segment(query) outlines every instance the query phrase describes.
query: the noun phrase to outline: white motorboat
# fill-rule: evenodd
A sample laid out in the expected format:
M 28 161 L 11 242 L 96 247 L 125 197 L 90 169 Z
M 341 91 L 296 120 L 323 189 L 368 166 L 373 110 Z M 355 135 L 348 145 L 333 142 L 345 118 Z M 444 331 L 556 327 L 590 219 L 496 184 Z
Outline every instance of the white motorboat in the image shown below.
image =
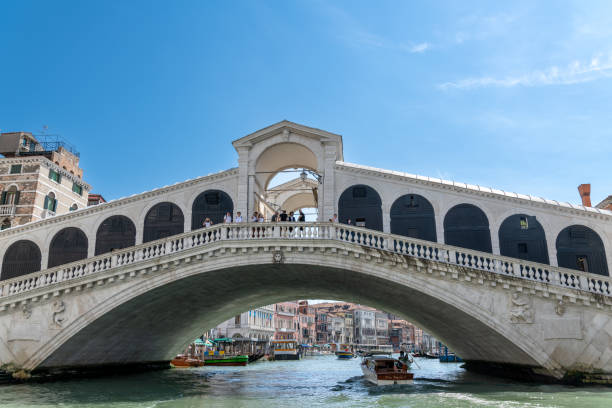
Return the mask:
M 414 374 L 407 371 L 409 366 L 403 362 L 394 358 L 388 353 L 372 351 L 365 354 L 362 361 L 361 366 L 365 379 L 370 382 L 376 385 L 413 384 Z

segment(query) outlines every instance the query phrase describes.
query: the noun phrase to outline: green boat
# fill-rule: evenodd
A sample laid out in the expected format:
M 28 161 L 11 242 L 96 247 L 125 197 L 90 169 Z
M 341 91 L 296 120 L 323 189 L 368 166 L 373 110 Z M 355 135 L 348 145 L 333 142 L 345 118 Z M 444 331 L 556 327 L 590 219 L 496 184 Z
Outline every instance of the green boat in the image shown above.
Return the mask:
M 249 360 L 248 355 L 225 356 L 223 355 L 213 355 L 209 356 L 204 356 L 204 366 L 246 366 Z

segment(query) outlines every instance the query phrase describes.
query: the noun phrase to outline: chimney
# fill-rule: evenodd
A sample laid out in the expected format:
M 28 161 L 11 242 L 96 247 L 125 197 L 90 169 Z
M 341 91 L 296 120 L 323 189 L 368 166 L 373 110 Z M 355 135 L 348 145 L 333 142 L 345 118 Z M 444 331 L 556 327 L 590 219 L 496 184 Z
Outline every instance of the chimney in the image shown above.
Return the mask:
M 578 186 L 578 190 L 580 194 L 582 202 L 582 205 L 586 207 L 591 207 L 590 195 L 591 189 L 591 185 L 589 184 L 582 184 Z

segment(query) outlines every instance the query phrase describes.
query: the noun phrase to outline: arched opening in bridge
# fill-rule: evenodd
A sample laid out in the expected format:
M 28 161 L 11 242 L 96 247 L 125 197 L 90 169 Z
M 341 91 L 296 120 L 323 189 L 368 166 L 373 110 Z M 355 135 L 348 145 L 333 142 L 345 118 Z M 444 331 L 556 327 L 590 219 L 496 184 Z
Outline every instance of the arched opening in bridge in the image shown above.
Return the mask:
M 293 212 L 295 220 L 299 222 L 300 210 L 303 213 L 306 221 L 317 221 L 318 217 L 318 195 L 319 181 L 315 173 L 304 169 L 285 169 L 275 175 L 270 181 L 265 195 L 266 201 L 272 208 L 272 210 L 280 214 L 284 211 L 288 215 Z
M 98 255 L 120 249 L 126 248 L 135 245 L 136 235 L 136 229 L 132 220 L 125 216 L 119 215 L 109 217 L 102 222 L 97 231 L 96 236 L 95 255 Z
M 451 245 L 491 253 L 492 249 L 491 239 L 489 227 L 489 222 L 484 212 L 479 208 L 471 204 L 459 204 L 450 209 L 446 215 L 444 221 L 444 227 L 445 243 Z
M 3 258 L 2 266 L 2 270 L 0 274 L 0 280 L 5 280 L 28 274 L 34 272 L 41 270 L 41 252 L 39 248 L 34 242 L 27 240 L 21 240 L 12 244 L 6 251 Z
M 49 249 L 49 255 L 48 266 L 49 268 L 87 258 L 88 244 L 88 239 L 84 232 L 78 228 L 74 227 L 67 227 L 57 233 L 52 240 Z
M 393 204 L 390 211 L 391 223 L 391 233 L 435 242 L 437 241 L 434 209 L 430 202 L 421 195 L 413 194 L 407 194 L 398 198 Z
M 249 253 L 243 256 L 250 261 L 239 266 L 202 271 L 210 261 L 198 263 L 195 258 L 177 274 L 171 268 L 167 273 L 176 279 L 166 280 L 154 279 L 136 287 L 130 298 L 121 295 L 110 309 L 106 303 L 90 313 L 94 318 L 80 324 L 70 337 L 41 363 L 41 368 L 66 367 L 83 365 L 125 363 L 145 361 L 169 361 L 204 332 L 229 319 L 233 327 L 241 327 L 246 321 L 243 311 L 263 308 L 267 305 L 299 299 L 338 299 L 386 311 L 413 323 L 446 344 L 466 360 L 507 362 L 518 361 L 536 367 L 540 364 L 531 356 L 524 340 L 504 315 L 502 321 L 498 316 L 475 309 L 470 302 L 473 284 L 464 284 L 461 291 L 452 291 L 427 284 L 432 274 L 424 273 L 410 273 L 414 281 L 404 279 L 405 272 L 382 275 L 386 262 L 363 264 L 351 256 L 344 259 L 350 263 L 342 267 L 322 266 L 318 262 L 283 264 L 258 264 L 256 260 L 263 251 L 258 251 L 257 255 Z M 372 316 L 363 315 L 355 325 L 366 329 L 367 342 L 376 345 L 377 326 Z M 318 250 L 302 259 L 319 257 Z M 123 338 L 130 341 L 108 341 Z M 242 256 L 237 252 L 231 259 Z M 338 265 L 335 254 L 333 264 Z M 361 319 L 373 319 L 367 323 Z
M 524 214 L 516 214 L 506 218 L 501 225 L 499 231 L 499 236 L 500 254 L 506 256 L 535 262 L 549 264 L 549 259 L 546 238 L 544 229 L 535 216 L 531 216 Z
M 210 218 L 213 224 L 223 223 L 225 214 L 229 212 L 232 217 L 233 217 L 234 204 L 230 196 L 222 190 L 207 190 L 197 196 L 192 205 L 192 221 L 191 230 L 202 228 L 206 218 Z
M 572 225 L 562 230 L 557 237 L 556 244 L 558 265 L 562 267 L 608 276 L 609 274 L 604 245 L 601 239 L 597 233 L 588 227 L 580 225 Z
M 148 211 L 144 222 L 143 243 L 152 241 L 174 235 L 179 234 L 184 232 L 184 218 L 183 213 L 179 207 L 175 204 L 170 202 L 163 202 L 157 204 Z
M 360 184 L 354 185 L 346 189 L 341 195 L 338 201 L 338 214 L 339 222 L 381 231 L 383 230 L 382 215 L 382 201 L 375 189 L 367 185 Z
M 291 142 L 274 144 L 264 150 L 257 158 L 255 165 L 254 183 L 255 205 L 254 211 L 264 214 L 265 220 L 270 220 L 275 212 L 282 213 L 283 209 L 287 215 L 293 210 L 296 214 L 294 218 L 298 218 L 297 212 L 301 209 L 305 212 L 307 221 L 315 221 L 317 217 L 319 186 L 324 182 L 323 177 L 316 171 L 320 167 L 318 159 L 314 152 L 303 144 Z

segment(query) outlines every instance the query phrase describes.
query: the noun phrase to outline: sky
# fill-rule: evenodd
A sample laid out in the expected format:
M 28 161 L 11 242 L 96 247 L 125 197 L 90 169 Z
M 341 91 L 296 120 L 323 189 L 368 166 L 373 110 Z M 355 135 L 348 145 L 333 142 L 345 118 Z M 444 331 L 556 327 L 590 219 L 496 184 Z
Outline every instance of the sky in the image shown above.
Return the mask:
M 41 132 L 45 125 L 48 133 L 61 135 L 80 150 L 84 179 L 109 200 L 238 166 L 231 141 L 285 119 L 343 135 L 344 161 L 475 184 L 579 204 L 578 184 L 591 183 L 594 204 L 611 194 L 612 120 L 612 1 L 510 1 L 267 1 L 22 1 L 0 3 L 0 130 Z

